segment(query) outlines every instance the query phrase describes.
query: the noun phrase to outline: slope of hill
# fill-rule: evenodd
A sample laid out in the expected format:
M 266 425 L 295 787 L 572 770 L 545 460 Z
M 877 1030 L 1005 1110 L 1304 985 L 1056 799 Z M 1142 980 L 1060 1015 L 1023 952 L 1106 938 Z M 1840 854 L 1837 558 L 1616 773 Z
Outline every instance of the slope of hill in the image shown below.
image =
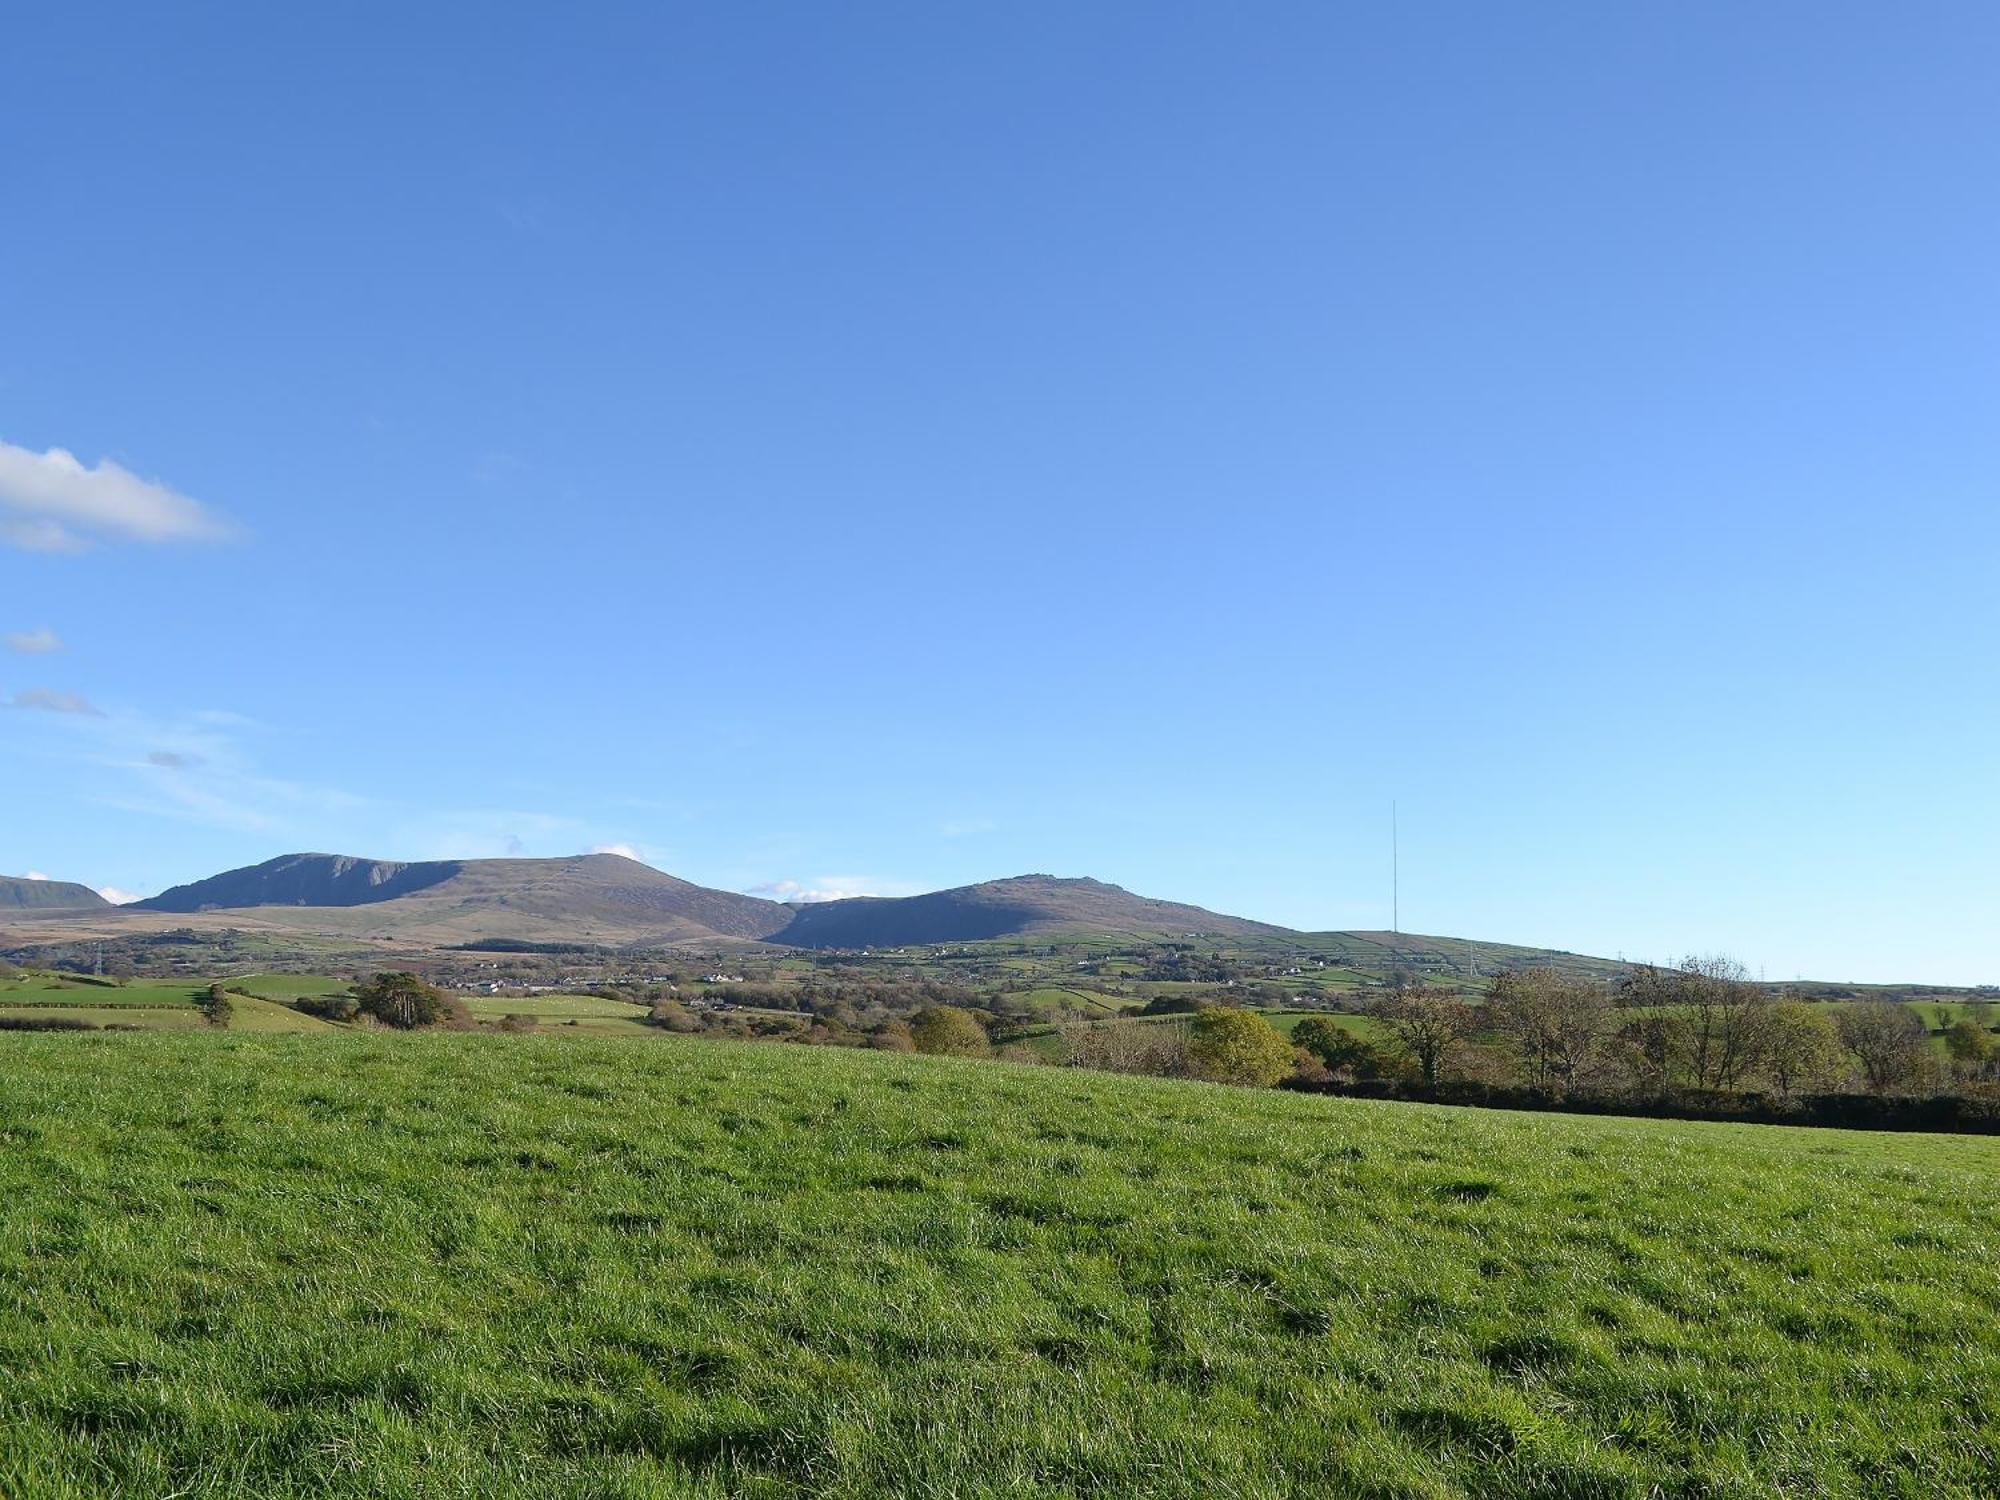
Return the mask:
M 451 879 L 464 868 L 458 861 L 409 863 L 371 860 L 319 853 L 283 855 L 255 866 L 237 869 L 169 889 L 159 895 L 133 904 L 137 909 L 185 913 L 217 909 L 280 905 L 346 907 L 393 900 Z
M 179 887 L 143 904 L 152 911 L 250 915 L 260 922 L 299 930 L 442 945 L 488 938 L 567 939 L 613 942 L 764 938 L 791 922 L 792 910 L 780 903 L 698 886 L 618 855 L 600 854 L 548 859 L 488 859 L 405 864 L 312 854 L 288 856 Z
M 71 882 L 0 876 L 0 910 L 19 911 L 88 911 L 112 909 L 114 905 L 90 887 Z
M 1118 935 L 1210 935 L 1249 936 L 1282 933 L 1284 929 L 1183 904 L 1143 898 L 1120 887 L 1095 880 L 1033 874 L 905 898 L 860 897 L 796 907 L 792 921 L 769 940 L 807 948 L 857 948 L 977 941 L 1030 933 L 1086 931 Z
M 0 1350 L 0 1493 L 19 1495 L 945 1496 L 1298 1497 L 1992 1496 L 2000 1446 L 2000 1263 L 1991 1254 L 2000 1141 L 1436 1109 L 827 1048 L 446 1035 L 270 1037 L 196 1032 L 90 1038 L 5 1034 L 0 1072 Z

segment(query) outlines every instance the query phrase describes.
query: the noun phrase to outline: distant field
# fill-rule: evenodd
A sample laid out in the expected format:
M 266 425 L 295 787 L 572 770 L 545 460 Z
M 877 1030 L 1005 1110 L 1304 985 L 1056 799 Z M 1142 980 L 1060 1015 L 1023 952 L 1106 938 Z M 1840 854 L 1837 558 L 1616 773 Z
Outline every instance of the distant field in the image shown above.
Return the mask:
M 0 1493 L 13 1497 L 154 1496 L 1220 1496 L 1515 1497 L 1992 1496 L 2000 1479 L 1999 1141 L 1507 1114 L 1352 1101 L 828 1049 L 464 1035 L 263 1037 L 0 1035 Z
M 54 977 L 38 973 L 0 982 L 0 1007 L 39 1006 L 110 1008 L 185 1007 L 193 1004 L 207 988 L 207 983 L 134 981 L 126 985 Z
M 262 973 L 243 976 L 226 981 L 232 988 L 278 1000 L 345 993 L 350 987 L 350 981 L 320 975 L 281 973 Z
M 227 1024 L 229 1030 L 271 1033 L 333 1032 L 340 1028 L 325 1020 L 305 1014 L 275 1001 L 234 993 L 230 995 L 231 1008 Z
M 1062 1008 L 1085 1008 L 1106 1016 L 1116 1015 L 1139 1002 L 1107 995 L 1097 991 L 1065 986 L 1051 986 L 1031 990 L 1011 992 L 1007 998 L 1035 1009 Z
M 588 994 L 540 994 L 528 996 L 467 996 L 466 1004 L 476 1018 L 501 1019 L 509 1015 L 532 1015 L 539 1019 L 602 1018 L 637 1020 L 647 1015 L 647 1008 Z
M 195 1003 L 208 987 L 203 984 L 138 982 L 121 985 L 111 981 L 33 973 L 0 981 L 0 1017 L 79 1020 L 96 1025 L 136 1026 L 154 1030 L 177 1029 L 204 1026 L 207 1020 Z

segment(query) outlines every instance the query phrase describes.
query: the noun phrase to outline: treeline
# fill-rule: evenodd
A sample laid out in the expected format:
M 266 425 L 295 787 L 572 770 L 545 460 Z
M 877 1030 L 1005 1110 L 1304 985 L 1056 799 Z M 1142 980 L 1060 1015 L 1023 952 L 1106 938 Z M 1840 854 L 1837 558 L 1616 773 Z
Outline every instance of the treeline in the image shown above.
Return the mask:
M 1634 967 L 1610 990 L 1558 971 L 1534 968 L 1496 978 L 1484 1004 L 1473 1004 L 1412 984 L 1385 997 L 1371 1009 L 1388 1039 L 1369 1056 L 1350 1039 L 1323 1065 L 1351 1081 L 1409 1077 L 1431 1088 L 1447 1081 L 1519 1086 L 1558 1097 L 1575 1091 L 1652 1100 L 1687 1093 L 1770 1093 L 1782 1099 L 1809 1093 L 1867 1092 L 1880 1096 L 1985 1089 L 2000 1083 L 2000 1058 L 1989 1003 L 1974 1003 L 1975 1014 L 1947 1030 L 1941 1059 L 1919 1014 L 1897 1001 L 1855 1001 L 1837 1008 L 1774 995 L 1727 958 L 1690 958 L 1676 968 Z
M 1188 1026 L 1121 1020 L 1064 1028 L 1065 1060 L 1074 1066 L 1379 1097 L 1518 1108 L 1903 1129 L 2000 1130 L 2000 1050 L 1990 1002 L 1977 1001 L 1944 1032 L 1941 1052 L 1918 1013 L 1898 1001 L 1855 1001 L 1836 1009 L 1772 993 L 1727 959 L 1691 958 L 1675 968 L 1634 967 L 1612 989 L 1551 969 L 1526 969 L 1498 977 L 1481 1004 L 1407 980 L 1366 1008 L 1369 1036 L 1340 1016 L 1308 1016 L 1285 1038 L 1261 1016 L 1234 1010 L 1234 1049 L 1223 1064 L 1196 1042 L 1213 1034 L 1227 1008 L 1201 1008 Z

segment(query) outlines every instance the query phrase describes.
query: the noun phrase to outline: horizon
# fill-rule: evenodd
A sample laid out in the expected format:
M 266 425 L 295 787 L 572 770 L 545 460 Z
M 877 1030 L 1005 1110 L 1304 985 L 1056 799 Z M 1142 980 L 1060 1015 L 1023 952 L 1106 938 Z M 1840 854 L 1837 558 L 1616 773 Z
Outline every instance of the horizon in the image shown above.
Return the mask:
M 0 246 L 0 865 L 135 898 L 312 844 L 416 861 L 620 851 L 699 885 L 796 902 L 953 889 L 1010 869 L 1075 869 L 1143 894 L 1310 931 L 1410 930 L 1602 955 L 1724 953 L 1775 977 L 1968 985 L 2000 981 L 1993 563 L 2000 550 L 1992 392 L 2000 156 L 2000 14 L 1948 4 L 1916 26 L 1809 11 L 1358 16 L 1284 4 L 1226 17 L 1116 4 L 1084 12 L 553 15 L 513 8 L 16 17 L 9 93 L 0 103 L 25 228 Z M 1400 808 L 1401 919 L 1392 919 L 1390 807 Z
M 0 878 L 85 885 L 116 907 L 133 905 L 213 876 L 230 874 L 289 859 L 330 858 L 385 864 L 555 862 L 604 857 L 619 859 L 708 889 L 721 890 L 682 872 L 663 869 L 628 849 L 596 848 L 557 854 L 478 856 L 430 861 L 388 859 L 329 850 L 293 850 L 226 871 L 209 871 L 151 893 L 110 892 L 34 870 L 14 877 L 0 870 Z M 1614 961 L 1636 969 L 1665 968 L 1710 957 L 1737 958 L 1692 951 L 1656 955 L 1594 952 L 1514 937 L 1500 937 L 1462 932 L 1416 931 L 1407 928 L 1340 925 L 1312 928 L 1273 923 L 1276 928 L 1304 937 L 1333 934 L 1388 935 L 1415 940 L 1505 946 Z M 1099 884 L 1147 899 L 1203 906 L 1166 892 L 1137 888 L 1089 874 L 1057 874 L 1050 870 L 1029 870 L 1009 875 L 991 875 L 953 887 L 901 893 L 905 896 L 930 894 L 977 885 L 1043 880 L 1064 884 Z M 730 892 L 796 907 L 857 900 L 891 900 L 899 898 L 868 893 L 809 892 L 796 895 L 769 895 L 755 888 Z M 1960 985 L 1908 975 L 1881 981 L 1864 981 L 1848 975 L 1802 973 L 1791 977 L 1789 982 L 1917 984 L 1954 988 L 1991 988 L 1983 983 Z M 1206 909 L 1213 915 L 1234 919 L 1267 920 L 1253 912 Z M 1785 976 L 1771 976 L 1768 983 L 1786 984 Z M 1761 971 L 1757 981 L 1768 982 Z

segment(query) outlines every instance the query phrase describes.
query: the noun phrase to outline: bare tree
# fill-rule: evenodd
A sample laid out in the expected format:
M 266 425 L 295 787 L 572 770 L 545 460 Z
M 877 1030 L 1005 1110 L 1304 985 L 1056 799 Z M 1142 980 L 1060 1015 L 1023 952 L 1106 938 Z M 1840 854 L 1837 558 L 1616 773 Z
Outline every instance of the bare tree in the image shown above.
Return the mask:
M 1920 1018 L 1910 1008 L 1896 1001 L 1869 1001 L 1855 1004 L 1841 1012 L 1837 1023 L 1841 1042 L 1856 1059 L 1871 1091 L 1882 1094 L 1913 1079 L 1919 1073 L 1929 1034 Z
M 1595 1061 L 1610 1029 L 1610 997 L 1595 984 L 1544 967 L 1501 974 L 1492 985 L 1486 1011 L 1488 1021 L 1516 1053 L 1526 1078 L 1537 1087 L 1569 1089 Z
M 1772 1000 L 1735 959 L 1689 956 L 1676 969 L 1637 968 L 1621 983 L 1621 999 L 1645 1024 L 1637 1032 L 1657 1058 L 1668 1082 L 1678 1073 L 1697 1089 L 1737 1088 L 1761 1066 L 1770 1043 Z
M 1072 1066 L 1123 1073 L 1176 1076 L 1186 1072 L 1185 1025 L 1168 1022 L 1115 1021 L 1066 1025 L 1061 1029 L 1067 1062 Z

